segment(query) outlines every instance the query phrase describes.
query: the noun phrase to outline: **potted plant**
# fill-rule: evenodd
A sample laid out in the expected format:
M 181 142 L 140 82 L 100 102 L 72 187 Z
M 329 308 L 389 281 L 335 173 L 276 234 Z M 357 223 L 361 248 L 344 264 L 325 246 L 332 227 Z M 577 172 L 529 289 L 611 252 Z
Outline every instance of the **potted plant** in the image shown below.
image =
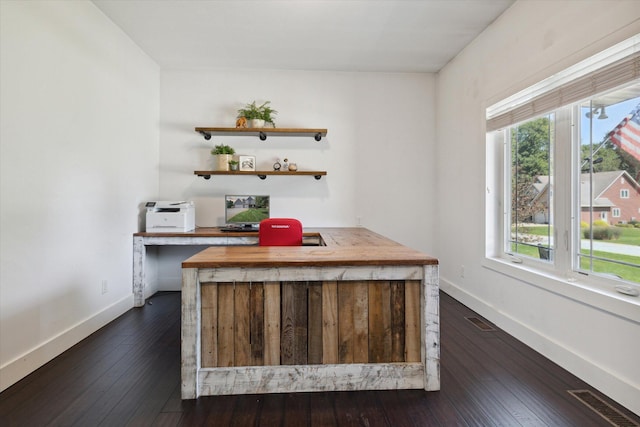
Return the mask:
M 231 171 L 237 171 L 239 167 L 239 162 L 236 160 L 231 160 L 228 162 Z
M 276 127 L 275 122 L 275 120 L 273 116 L 277 115 L 278 112 L 269 106 L 270 102 L 271 101 L 268 101 L 261 105 L 262 115 L 262 120 L 264 120 L 266 124 L 267 123 L 271 124 L 271 126 L 275 128 Z
M 269 106 L 270 100 L 258 106 L 254 100 L 252 103 L 248 104 L 243 108 L 238 110 L 238 118 L 244 117 L 249 123 L 249 128 L 263 128 L 265 123 L 269 123 L 275 127 L 274 117 L 278 112 Z
M 221 144 L 215 146 L 211 151 L 211 153 L 214 157 L 214 164 L 215 170 L 225 171 L 229 171 L 229 163 L 233 160 L 233 156 L 235 153 L 234 149 L 228 145 Z

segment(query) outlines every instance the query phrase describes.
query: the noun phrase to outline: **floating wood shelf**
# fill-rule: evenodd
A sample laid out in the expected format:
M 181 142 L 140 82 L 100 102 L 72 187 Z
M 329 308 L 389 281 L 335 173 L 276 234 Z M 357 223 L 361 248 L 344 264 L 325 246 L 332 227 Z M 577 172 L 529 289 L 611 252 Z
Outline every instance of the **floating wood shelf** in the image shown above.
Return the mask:
M 292 176 L 313 176 L 316 180 L 320 180 L 322 176 L 324 176 L 328 173 L 325 171 L 278 171 L 268 170 L 270 171 L 194 171 L 195 175 L 202 177 L 207 180 L 211 178 L 212 175 L 250 175 L 257 176 L 262 180 L 266 179 L 267 175 Z
M 267 135 L 282 136 L 313 136 L 316 141 L 320 141 L 327 133 L 327 129 L 293 128 L 238 128 L 216 127 L 196 127 L 195 131 L 203 135 L 205 140 L 210 140 L 213 135 L 254 135 L 259 137 L 263 141 L 267 139 Z

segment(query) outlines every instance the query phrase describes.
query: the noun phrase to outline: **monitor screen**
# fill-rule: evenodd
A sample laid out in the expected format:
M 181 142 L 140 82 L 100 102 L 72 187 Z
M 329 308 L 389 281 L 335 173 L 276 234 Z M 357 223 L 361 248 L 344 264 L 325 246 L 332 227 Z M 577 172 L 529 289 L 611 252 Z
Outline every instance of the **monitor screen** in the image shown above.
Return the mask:
M 225 222 L 227 226 L 251 227 L 255 227 L 264 219 L 269 218 L 269 209 L 270 201 L 268 195 L 225 195 Z

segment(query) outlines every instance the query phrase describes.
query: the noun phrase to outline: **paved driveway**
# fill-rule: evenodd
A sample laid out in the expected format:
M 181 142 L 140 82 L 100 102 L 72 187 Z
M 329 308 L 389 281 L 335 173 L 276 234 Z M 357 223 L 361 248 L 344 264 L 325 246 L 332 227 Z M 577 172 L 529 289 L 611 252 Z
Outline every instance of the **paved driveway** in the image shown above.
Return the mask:
M 606 242 L 595 240 L 593 242 L 593 249 L 599 251 L 603 251 L 613 253 L 623 254 L 635 256 L 640 256 L 640 246 L 634 245 L 630 245 Z M 589 240 L 581 240 L 581 249 L 590 249 Z
M 593 249 L 597 251 L 603 251 L 605 252 L 622 254 L 636 256 L 640 257 L 640 246 L 636 245 L 621 244 L 597 240 L 593 240 Z M 548 239 L 543 236 L 530 236 L 532 241 L 536 240 L 543 245 L 547 243 Z M 589 249 L 590 247 L 589 240 L 585 239 L 581 239 L 581 249 Z

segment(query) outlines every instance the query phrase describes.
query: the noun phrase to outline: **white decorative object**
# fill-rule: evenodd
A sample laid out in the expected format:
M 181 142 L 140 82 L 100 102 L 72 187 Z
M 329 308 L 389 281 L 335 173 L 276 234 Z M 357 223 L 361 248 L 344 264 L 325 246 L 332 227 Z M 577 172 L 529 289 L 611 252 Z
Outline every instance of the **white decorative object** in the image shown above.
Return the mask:
M 239 170 L 242 171 L 255 171 L 255 165 L 256 163 L 255 156 L 240 155 L 239 157 L 238 155 L 239 165 Z

